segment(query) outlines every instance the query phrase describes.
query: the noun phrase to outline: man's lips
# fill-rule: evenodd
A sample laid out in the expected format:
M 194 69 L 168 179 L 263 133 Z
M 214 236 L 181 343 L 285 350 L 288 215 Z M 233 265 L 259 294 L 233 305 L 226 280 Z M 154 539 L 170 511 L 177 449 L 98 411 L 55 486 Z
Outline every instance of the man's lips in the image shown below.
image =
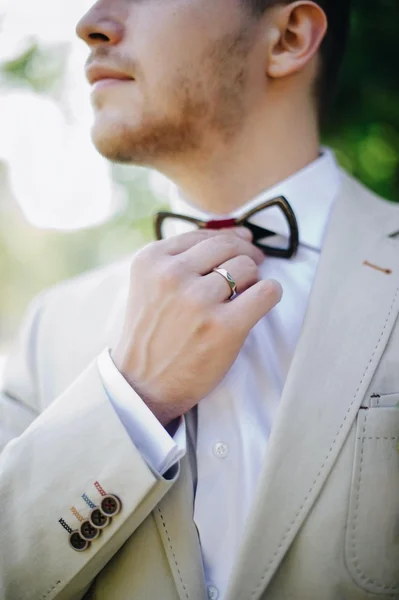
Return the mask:
M 122 81 L 134 81 L 133 77 L 123 72 L 93 63 L 88 67 L 86 69 L 86 75 L 88 82 L 92 85 L 96 84 L 98 88 L 98 82 L 103 82 L 109 84 L 113 82 Z
M 112 87 L 130 84 L 135 81 L 132 79 L 127 79 L 107 78 L 103 78 L 105 79 L 100 79 L 92 84 L 91 89 L 93 94 L 99 91 L 107 88 Z

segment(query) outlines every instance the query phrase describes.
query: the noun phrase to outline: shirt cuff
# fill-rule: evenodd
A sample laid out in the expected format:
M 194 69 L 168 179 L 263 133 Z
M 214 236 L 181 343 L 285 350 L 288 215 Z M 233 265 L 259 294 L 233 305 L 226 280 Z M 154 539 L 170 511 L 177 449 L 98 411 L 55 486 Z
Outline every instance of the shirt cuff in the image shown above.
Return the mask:
M 98 368 L 103 385 L 110 401 L 133 442 L 149 466 L 156 472 L 161 475 L 165 473 L 186 454 L 186 428 L 184 416 L 182 417 L 178 428 L 173 438 L 168 433 L 144 402 L 118 370 L 110 355 L 110 351 L 107 347 L 98 358 Z

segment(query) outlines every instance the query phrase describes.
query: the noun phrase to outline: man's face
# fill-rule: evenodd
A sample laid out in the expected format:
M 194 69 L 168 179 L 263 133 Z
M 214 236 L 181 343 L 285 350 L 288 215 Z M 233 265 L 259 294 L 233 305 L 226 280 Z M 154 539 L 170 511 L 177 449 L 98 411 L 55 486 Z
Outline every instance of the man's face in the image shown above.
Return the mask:
M 255 81 L 259 81 L 257 70 L 265 66 L 251 59 L 255 51 L 256 24 L 246 15 L 240 0 L 99 0 L 82 19 L 77 27 L 78 35 L 88 43 L 91 51 L 88 61 L 89 68 L 97 64 L 106 68 L 117 70 L 135 79 L 116 82 L 93 90 L 92 96 L 95 118 L 92 134 L 97 149 L 106 157 L 115 161 L 158 166 L 186 156 L 211 151 L 218 144 L 227 145 L 242 127 L 252 100 Z

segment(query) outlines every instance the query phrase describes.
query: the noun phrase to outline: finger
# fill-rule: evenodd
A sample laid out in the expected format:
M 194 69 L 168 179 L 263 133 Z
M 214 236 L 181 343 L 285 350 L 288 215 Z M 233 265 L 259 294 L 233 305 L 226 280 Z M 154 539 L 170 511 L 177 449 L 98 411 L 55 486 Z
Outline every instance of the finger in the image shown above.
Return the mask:
M 267 280 L 262 280 L 250 287 L 239 296 L 230 302 L 223 305 L 224 313 L 225 317 L 237 327 L 241 328 L 241 332 L 245 337 L 255 325 L 273 308 L 280 302 L 283 294 L 283 289 L 280 283 L 272 279 Z
M 216 237 L 221 234 L 221 232 L 243 238 L 249 241 L 253 239 L 253 234 L 247 227 L 234 227 L 232 228 L 226 228 L 219 230 L 200 229 L 182 234 L 163 240 L 156 242 L 157 248 L 162 254 L 175 255 L 182 253 L 204 240 Z
M 264 254 L 250 242 L 237 236 L 222 234 L 221 235 L 203 240 L 196 245 L 190 248 L 180 255 L 187 269 L 201 275 L 205 275 L 211 272 L 213 268 L 219 267 L 224 263 L 231 259 L 241 255 L 245 255 L 251 258 L 257 264 L 261 264 L 264 260 Z
M 254 261 L 247 256 L 239 256 L 222 263 L 221 268 L 226 269 L 236 283 L 237 289 L 237 293 L 241 293 L 257 282 L 260 276 L 258 267 Z M 213 305 L 227 300 L 232 296 L 232 291 L 228 282 L 219 272 L 213 272 L 199 278 L 196 294 L 206 301 Z

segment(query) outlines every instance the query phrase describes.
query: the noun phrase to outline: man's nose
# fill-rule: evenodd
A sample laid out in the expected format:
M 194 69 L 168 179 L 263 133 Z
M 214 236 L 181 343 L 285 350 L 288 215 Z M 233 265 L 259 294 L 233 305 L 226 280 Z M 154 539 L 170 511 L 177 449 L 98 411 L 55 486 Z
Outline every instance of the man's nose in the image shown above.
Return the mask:
M 76 34 L 79 37 L 91 47 L 103 44 L 112 45 L 116 45 L 122 40 L 124 28 L 123 25 L 114 19 L 104 15 L 95 6 L 86 13 L 78 23 L 76 27 Z

